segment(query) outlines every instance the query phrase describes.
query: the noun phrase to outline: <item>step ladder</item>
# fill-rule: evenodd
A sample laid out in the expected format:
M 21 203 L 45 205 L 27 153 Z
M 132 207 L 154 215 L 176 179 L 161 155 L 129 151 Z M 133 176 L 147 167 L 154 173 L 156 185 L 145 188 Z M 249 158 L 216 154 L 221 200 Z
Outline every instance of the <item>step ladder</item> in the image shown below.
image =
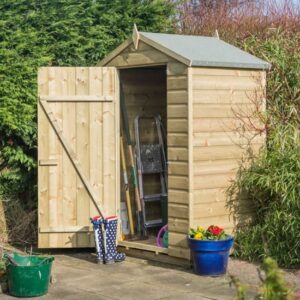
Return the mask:
M 137 116 L 135 119 L 135 135 L 136 145 L 135 149 L 138 174 L 138 182 L 140 194 L 140 199 L 142 208 L 144 228 L 144 235 L 147 236 L 147 228 L 161 227 L 167 224 L 167 197 L 168 199 L 167 190 L 167 162 L 165 144 L 164 129 L 160 115 L 152 115 L 150 116 Z M 141 124 L 145 121 L 151 122 L 151 119 L 154 123 L 154 130 L 157 132 L 153 134 L 157 139 L 158 143 L 151 143 L 142 140 L 140 133 Z M 150 175 L 159 176 L 160 180 L 160 192 L 158 193 L 145 194 L 144 189 L 144 177 Z M 147 206 L 154 202 L 160 202 L 160 217 L 157 219 L 147 219 Z

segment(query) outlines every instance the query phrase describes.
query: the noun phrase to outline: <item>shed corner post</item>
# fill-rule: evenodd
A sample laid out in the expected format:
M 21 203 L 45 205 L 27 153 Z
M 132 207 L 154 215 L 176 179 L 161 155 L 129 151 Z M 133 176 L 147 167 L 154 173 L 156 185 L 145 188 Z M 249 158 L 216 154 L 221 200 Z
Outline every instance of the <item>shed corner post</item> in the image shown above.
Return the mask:
M 189 183 L 189 187 L 188 185 L 189 191 L 189 202 L 188 200 L 189 208 L 189 228 L 193 227 L 194 225 L 194 213 L 193 215 L 194 207 L 194 183 L 193 160 L 193 147 L 194 149 L 193 140 L 193 69 L 192 67 L 188 67 L 188 165 Z

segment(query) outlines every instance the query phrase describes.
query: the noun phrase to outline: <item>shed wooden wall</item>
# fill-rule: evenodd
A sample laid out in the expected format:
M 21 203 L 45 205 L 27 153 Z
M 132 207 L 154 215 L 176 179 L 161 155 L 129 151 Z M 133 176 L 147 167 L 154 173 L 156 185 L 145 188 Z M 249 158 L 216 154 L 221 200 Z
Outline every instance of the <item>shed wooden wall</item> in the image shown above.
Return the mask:
M 191 68 L 192 91 L 193 149 L 193 166 L 192 171 L 193 193 L 191 221 L 192 226 L 200 225 L 205 227 L 213 224 L 221 226 L 228 230 L 233 230 L 234 219 L 229 217 L 229 212 L 226 208 L 226 190 L 230 184 L 230 180 L 235 178 L 239 162 L 246 150 L 247 139 L 241 136 L 241 126 L 248 123 L 243 117 L 252 115 L 255 110 L 253 102 L 263 101 L 260 109 L 264 109 L 265 72 L 257 71 L 224 69 L 202 68 Z M 250 144 L 255 154 L 264 142 L 265 136 L 256 136 Z M 243 134 L 248 137 L 253 137 L 255 133 L 246 126 Z M 251 212 L 251 208 L 246 206 L 245 213 Z
M 171 61 L 174 61 L 174 59 L 161 52 L 149 45 L 141 41 L 140 40 L 137 51 L 132 43 L 119 54 L 110 61 L 106 63 L 106 66 L 111 66 L 123 68 L 129 67 L 128 68 L 144 66 L 163 65 Z
M 157 65 L 167 65 L 167 138 L 168 148 L 169 170 L 168 184 L 169 184 L 168 210 L 169 216 L 168 222 L 169 228 L 169 243 L 168 254 L 172 256 L 189 259 L 190 253 L 186 240 L 186 236 L 189 226 L 189 213 L 190 209 L 189 202 L 189 162 L 188 111 L 188 82 L 188 67 L 172 58 L 159 51 L 151 46 L 140 41 L 137 51 L 132 44 L 127 47 L 118 55 L 106 64 L 108 66 L 114 66 L 120 68 L 129 68 L 145 66 L 149 67 Z
M 155 67 L 153 68 L 139 68 L 120 70 L 120 76 L 119 76 L 122 87 L 128 115 L 128 119 L 132 141 L 135 145 L 135 138 L 134 123 L 136 115 L 145 115 L 160 114 L 165 126 L 166 124 L 166 72 L 165 68 Z M 154 137 L 151 130 L 145 130 L 145 128 L 141 128 L 141 134 L 144 139 L 149 142 L 153 141 Z
M 188 231 L 190 219 L 189 213 L 190 209 L 189 190 L 189 122 L 188 113 L 189 115 L 188 99 L 189 95 L 188 88 L 188 67 L 178 62 L 168 62 L 167 79 L 167 102 L 168 134 L 167 138 L 168 142 L 168 158 L 169 164 L 168 191 L 169 195 L 168 200 L 169 217 L 168 221 L 169 239 L 169 246 L 168 253 L 172 256 L 189 259 L 190 253 L 187 243 L 186 235 Z

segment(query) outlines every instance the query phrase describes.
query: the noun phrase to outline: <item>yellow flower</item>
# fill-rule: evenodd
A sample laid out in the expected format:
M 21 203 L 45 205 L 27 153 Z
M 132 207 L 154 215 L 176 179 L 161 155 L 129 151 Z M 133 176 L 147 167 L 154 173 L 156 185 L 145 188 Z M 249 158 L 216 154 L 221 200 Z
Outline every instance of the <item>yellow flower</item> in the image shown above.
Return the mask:
M 198 226 L 197 228 L 197 232 L 205 233 L 203 232 L 205 232 L 205 228 L 201 226 Z
M 203 238 L 203 233 L 199 232 L 198 232 L 194 235 L 194 239 L 198 240 L 202 240 Z

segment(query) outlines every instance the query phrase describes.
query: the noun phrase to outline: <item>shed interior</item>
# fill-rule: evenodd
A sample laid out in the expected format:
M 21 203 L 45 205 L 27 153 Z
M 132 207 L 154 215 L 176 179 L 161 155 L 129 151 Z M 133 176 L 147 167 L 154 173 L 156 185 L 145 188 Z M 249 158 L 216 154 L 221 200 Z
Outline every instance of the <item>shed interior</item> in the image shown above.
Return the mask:
M 135 163 L 137 164 L 135 151 L 136 147 L 136 139 L 135 120 L 137 116 L 160 116 L 165 131 L 163 133 L 165 140 L 165 146 L 166 148 L 167 116 L 167 95 L 166 72 L 166 64 L 161 66 L 139 67 L 119 69 L 120 89 L 122 91 L 123 99 L 127 112 L 130 137 L 131 137 Z M 126 206 L 124 180 L 121 165 L 120 180 L 121 185 L 120 192 L 120 201 L 124 203 L 121 206 L 121 228 L 122 240 L 119 245 L 137 249 L 150 250 L 157 252 L 166 252 L 164 248 L 156 247 L 156 236 L 161 226 L 159 226 L 147 229 L 147 238 L 141 238 L 137 236 L 137 226 L 135 197 L 134 188 L 132 182 L 133 178 L 129 166 L 129 156 L 124 125 L 124 118 L 121 118 L 120 125 L 120 131 L 124 147 L 127 170 L 131 204 L 135 235 L 130 235 L 129 231 L 128 212 L 122 211 Z M 143 119 L 140 123 L 139 130 L 140 142 L 146 144 L 158 144 L 158 136 L 154 119 Z M 143 176 L 143 180 L 144 194 L 157 194 L 161 193 L 160 175 L 156 174 L 148 174 Z M 146 203 L 145 208 L 147 219 L 158 220 L 162 213 L 161 201 L 152 202 Z M 120 109 L 122 113 L 122 107 Z

